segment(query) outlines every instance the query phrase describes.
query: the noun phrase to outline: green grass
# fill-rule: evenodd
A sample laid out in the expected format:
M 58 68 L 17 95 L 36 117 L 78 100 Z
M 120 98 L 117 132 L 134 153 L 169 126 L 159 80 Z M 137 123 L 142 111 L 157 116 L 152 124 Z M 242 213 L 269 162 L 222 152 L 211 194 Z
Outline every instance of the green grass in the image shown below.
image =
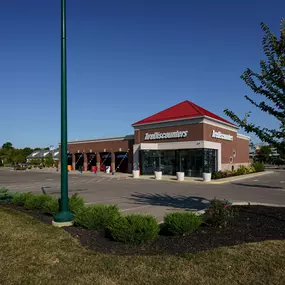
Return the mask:
M 168 256 L 126 256 L 106 255 L 92 252 L 83 248 L 78 242 L 62 229 L 42 224 L 30 217 L 22 213 L 0 207 L 0 283 L 4 285 L 19 284 L 35 284 L 40 285 L 51 284 L 55 285 L 60 284 L 79 285 L 83 284 L 118 285 L 139 284 L 174 285 L 245 284 L 269 284 L 274 285 L 285 283 L 285 241 L 270 241 L 218 249 L 211 252 L 206 252 L 182 257 Z

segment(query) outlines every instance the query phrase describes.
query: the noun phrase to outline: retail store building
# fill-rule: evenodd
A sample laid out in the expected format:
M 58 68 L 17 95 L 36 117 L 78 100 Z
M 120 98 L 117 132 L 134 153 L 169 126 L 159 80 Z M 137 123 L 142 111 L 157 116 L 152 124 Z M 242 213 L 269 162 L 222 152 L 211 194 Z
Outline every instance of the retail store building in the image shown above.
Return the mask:
M 202 172 L 213 172 L 219 170 L 223 170 L 236 168 L 240 165 L 249 165 L 249 137 L 238 133 L 238 127 L 230 122 L 216 115 L 189 101 L 185 101 L 133 124 L 134 134 L 120 137 L 79 141 L 71 141 L 68 145 L 69 157 L 68 162 L 74 169 L 78 169 L 104 171 L 108 165 L 113 171 L 126 172 L 139 169 L 141 174 L 153 174 L 155 170 L 161 169 L 164 175 L 175 175 L 177 171 L 181 171 L 185 172 L 185 176 L 202 176 Z

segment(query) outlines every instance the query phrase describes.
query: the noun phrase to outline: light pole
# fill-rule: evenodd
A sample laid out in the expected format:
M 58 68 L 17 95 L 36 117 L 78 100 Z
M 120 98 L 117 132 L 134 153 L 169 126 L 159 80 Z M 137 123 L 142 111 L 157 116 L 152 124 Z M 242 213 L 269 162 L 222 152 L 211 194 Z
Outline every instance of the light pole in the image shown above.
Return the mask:
M 61 0 L 61 192 L 60 207 L 60 211 L 54 218 L 53 224 L 59 226 L 64 226 L 72 224 L 72 215 L 69 211 L 68 204 L 68 181 L 67 158 L 67 82 L 66 75 L 67 71 L 66 56 L 66 0 Z

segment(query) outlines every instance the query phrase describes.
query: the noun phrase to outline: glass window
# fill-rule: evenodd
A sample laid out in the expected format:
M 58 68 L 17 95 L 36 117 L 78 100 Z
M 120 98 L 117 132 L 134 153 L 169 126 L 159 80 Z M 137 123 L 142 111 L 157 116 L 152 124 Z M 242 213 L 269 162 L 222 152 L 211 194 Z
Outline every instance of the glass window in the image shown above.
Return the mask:
M 184 172 L 186 177 L 187 176 L 201 177 L 203 172 L 209 172 L 211 173 L 217 170 L 217 150 L 211 149 L 191 149 L 187 150 L 170 150 L 160 151 L 146 150 L 140 151 L 141 174 L 153 175 L 154 171 L 161 171 L 165 175 L 176 175 L 176 171 Z

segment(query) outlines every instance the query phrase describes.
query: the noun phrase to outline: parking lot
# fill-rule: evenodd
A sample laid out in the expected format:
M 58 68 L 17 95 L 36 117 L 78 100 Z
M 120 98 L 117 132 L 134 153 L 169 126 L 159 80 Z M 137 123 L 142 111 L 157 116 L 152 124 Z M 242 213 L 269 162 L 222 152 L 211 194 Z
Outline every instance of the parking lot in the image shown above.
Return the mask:
M 252 202 L 285 205 L 285 171 L 276 171 L 273 173 L 224 184 L 182 183 L 166 181 L 160 181 L 140 179 L 133 179 L 129 175 L 117 173 L 115 176 L 103 174 L 69 174 L 69 189 L 70 195 L 76 193 L 80 194 L 86 200 L 86 204 L 94 204 L 98 203 L 111 204 L 117 204 L 123 212 L 129 213 L 138 212 L 149 213 L 155 216 L 161 221 L 166 212 L 181 210 L 201 210 L 206 208 L 209 201 L 215 197 L 221 199 L 227 199 L 232 202 Z M 21 191 L 38 193 L 42 193 L 43 190 L 52 195 L 59 196 L 60 192 L 60 174 L 53 172 L 25 172 L 2 168 L 0 171 L 0 187 L 6 187 L 13 191 Z

